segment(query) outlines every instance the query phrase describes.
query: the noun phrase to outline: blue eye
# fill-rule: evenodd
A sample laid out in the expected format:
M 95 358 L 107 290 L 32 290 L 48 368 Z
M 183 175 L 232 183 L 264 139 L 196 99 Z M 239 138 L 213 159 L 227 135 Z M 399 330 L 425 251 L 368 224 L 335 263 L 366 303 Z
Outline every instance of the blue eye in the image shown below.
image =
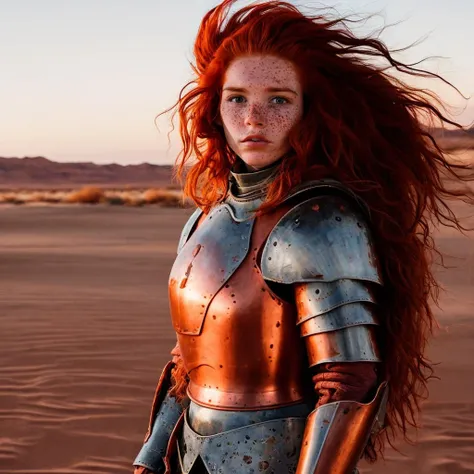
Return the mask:
M 270 99 L 272 103 L 279 105 L 283 105 L 289 103 L 289 100 L 285 98 L 280 96 L 277 96 Z M 232 96 L 228 98 L 227 99 L 228 102 L 235 103 L 243 103 L 246 101 L 245 97 L 240 95 L 241 96 Z
M 272 98 L 272 101 L 277 101 L 279 102 L 275 102 L 280 105 L 288 103 L 288 100 L 286 98 L 282 97 L 276 97 Z
M 242 96 L 233 96 L 229 98 L 226 100 L 229 102 L 240 103 L 241 103 L 246 99 Z M 240 99 L 238 100 L 233 100 L 235 99 Z

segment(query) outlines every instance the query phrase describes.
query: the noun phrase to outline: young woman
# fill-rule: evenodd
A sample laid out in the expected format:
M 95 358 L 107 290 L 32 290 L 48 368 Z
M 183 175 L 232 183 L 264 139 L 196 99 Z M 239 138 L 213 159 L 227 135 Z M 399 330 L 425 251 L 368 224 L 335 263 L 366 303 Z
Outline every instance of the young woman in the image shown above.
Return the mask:
M 422 71 L 397 62 L 379 39 L 354 37 L 342 19 L 310 18 L 288 3 L 274 1 L 251 5 L 230 15 L 234 0 L 226 0 L 204 16 L 195 44 L 196 80 L 179 96 L 178 107 L 184 148 L 177 167 L 181 174 L 192 159 L 184 190 L 199 206 L 183 229 L 169 283 L 171 315 L 178 342 L 158 384 L 145 443 L 135 461 L 136 473 L 148 473 L 353 473 L 361 456 L 374 462 L 388 439 L 412 425 L 432 370 L 424 352 L 433 321 L 430 303 L 437 298 L 437 284 L 432 274 L 430 257 L 436 250 L 429 227 L 433 221 L 461 225 L 444 201 L 449 197 L 472 197 L 466 189 L 448 190 L 444 174 L 460 184 L 472 178 L 462 174 L 466 169 L 447 161 L 422 119 L 435 119 L 455 125 L 440 112 L 429 95 L 405 84 L 388 73 L 387 63 L 398 71 L 418 76 Z

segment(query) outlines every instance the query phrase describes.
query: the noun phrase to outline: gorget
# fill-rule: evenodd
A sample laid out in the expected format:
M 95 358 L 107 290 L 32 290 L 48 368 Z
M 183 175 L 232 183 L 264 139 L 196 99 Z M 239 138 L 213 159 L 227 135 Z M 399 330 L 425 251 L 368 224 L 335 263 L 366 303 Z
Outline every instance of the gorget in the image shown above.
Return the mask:
M 270 166 L 261 170 L 253 171 L 245 171 L 243 161 L 238 161 L 231 171 L 229 179 L 229 191 L 225 201 L 232 216 L 238 223 L 252 218 L 256 210 L 261 206 L 264 201 L 268 187 L 277 176 L 280 164 L 280 160 Z

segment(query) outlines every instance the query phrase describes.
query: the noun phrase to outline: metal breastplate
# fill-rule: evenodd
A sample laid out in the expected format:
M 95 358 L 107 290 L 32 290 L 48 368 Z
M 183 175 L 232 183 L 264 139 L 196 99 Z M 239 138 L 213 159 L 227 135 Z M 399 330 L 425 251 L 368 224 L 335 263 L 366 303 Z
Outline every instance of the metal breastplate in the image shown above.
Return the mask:
M 189 375 L 188 393 L 191 399 L 200 405 L 215 408 L 233 410 L 251 410 L 291 405 L 305 398 L 303 369 L 307 366 L 304 362 L 304 348 L 298 332 L 294 306 L 277 298 L 264 281 L 257 265 L 258 254 L 268 234 L 287 209 L 283 206 L 273 213 L 253 219 L 244 214 L 236 215 L 236 209 L 228 204 L 223 204 L 213 209 L 182 248 L 172 268 L 169 284 L 169 294 L 173 326 L 177 333 L 183 360 Z

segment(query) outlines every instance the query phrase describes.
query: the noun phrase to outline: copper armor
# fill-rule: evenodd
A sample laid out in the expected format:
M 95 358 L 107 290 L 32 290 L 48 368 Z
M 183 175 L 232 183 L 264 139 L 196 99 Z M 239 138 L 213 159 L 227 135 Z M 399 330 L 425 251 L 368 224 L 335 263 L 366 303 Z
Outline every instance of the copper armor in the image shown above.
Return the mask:
M 376 339 L 377 315 L 374 288 L 382 282 L 367 223 L 368 213 L 363 203 L 339 182 L 321 180 L 296 187 L 285 202 L 272 212 L 257 217 L 253 214 L 265 196 L 249 199 L 229 193 L 225 201 L 204 215 L 197 209 L 183 230 L 168 285 L 172 322 L 177 335 L 182 359 L 189 377 L 188 392 L 191 403 L 175 429 L 178 442 L 171 436 L 167 449 L 177 446 L 180 469 L 184 473 L 193 472 L 198 459 L 203 460 L 206 471 L 231 473 L 254 472 L 263 466 L 275 472 L 296 472 L 300 474 L 349 473 L 354 469 L 370 434 L 381 426 L 387 394 L 386 383 L 381 383 L 369 402 L 339 401 L 315 407 L 316 397 L 310 385 L 312 368 L 325 363 L 380 362 Z M 168 406 L 163 403 L 156 408 L 155 424 L 135 463 L 146 468 L 161 465 L 158 451 L 166 437 L 155 434 L 162 429 L 159 421 L 167 419 Z M 289 440 L 294 442 L 294 449 L 287 451 Z
M 230 195 L 226 202 L 216 207 L 205 217 L 198 211 L 183 234 L 178 255 L 170 273 L 169 294 L 172 320 L 178 339 L 184 363 L 190 378 L 188 393 L 191 399 L 200 405 L 218 409 L 249 410 L 278 407 L 298 403 L 309 396 L 305 386 L 305 371 L 309 365 L 334 360 L 331 355 L 339 342 L 328 340 L 328 332 L 312 327 L 319 312 L 311 313 L 311 299 L 303 297 L 285 301 L 274 293 L 267 282 L 271 280 L 284 284 L 291 282 L 290 269 L 301 267 L 306 259 L 310 262 L 315 260 L 309 253 L 325 242 L 312 242 L 304 233 L 302 245 L 285 245 L 285 231 L 295 234 L 295 229 L 283 223 L 290 220 L 296 228 L 299 220 L 295 213 L 307 212 L 289 199 L 275 211 L 256 218 L 250 218 L 252 209 L 245 208 L 246 204 Z M 373 325 L 377 323 L 371 316 L 371 310 L 359 307 L 356 325 L 330 334 L 336 338 L 345 330 L 356 340 L 373 340 Z M 371 254 L 354 260 L 353 268 L 346 268 L 347 280 L 342 280 L 342 286 L 357 285 L 351 278 L 362 271 L 366 272 L 362 279 L 378 281 L 378 273 Z M 291 197 L 302 201 L 308 189 L 314 193 L 316 188 L 324 193 L 335 189 L 337 184 L 323 182 L 295 190 Z M 359 347 L 354 347 L 358 360 L 379 361 L 375 343 L 367 346 L 367 358 L 360 358 Z M 354 291 L 363 294 L 354 301 L 374 302 L 370 292 L 361 285 Z M 322 287 L 329 278 L 317 274 L 317 269 L 310 269 L 313 273 L 306 276 L 306 281 L 319 280 Z M 367 253 L 367 237 L 361 228 L 360 247 L 348 251 Z M 297 290 L 297 294 L 304 294 L 308 287 L 304 285 Z M 309 344 L 306 350 L 301 338 L 301 331 Z M 353 360 L 350 354 L 343 354 L 342 360 Z M 260 203 L 253 200 L 250 205 L 257 207 Z M 340 264 L 344 265 L 349 260 L 342 258 Z M 263 251 L 264 255 L 261 266 L 259 260 Z M 318 317 L 317 322 L 324 321 L 324 317 Z M 336 261 L 335 275 L 339 271 Z M 262 265 L 266 278 L 262 277 Z M 309 352 L 309 364 L 305 361 Z M 303 261 L 292 265 L 298 259 Z M 347 309 L 339 303 L 343 311 Z
M 304 349 L 296 322 L 295 307 L 275 295 L 264 280 L 257 264 L 258 255 L 269 233 L 287 209 L 283 207 L 278 211 L 254 220 L 235 223 L 227 206 L 223 205 L 216 208 L 201 222 L 179 254 L 173 266 L 170 277 L 169 292 L 173 326 L 177 333 L 183 359 L 190 378 L 188 393 L 191 399 L 200 405 L 216 408 L 235 410 L 251 410 L 284 406 L 299 402 L 305 398 L 303 371 L 306 367 Z

